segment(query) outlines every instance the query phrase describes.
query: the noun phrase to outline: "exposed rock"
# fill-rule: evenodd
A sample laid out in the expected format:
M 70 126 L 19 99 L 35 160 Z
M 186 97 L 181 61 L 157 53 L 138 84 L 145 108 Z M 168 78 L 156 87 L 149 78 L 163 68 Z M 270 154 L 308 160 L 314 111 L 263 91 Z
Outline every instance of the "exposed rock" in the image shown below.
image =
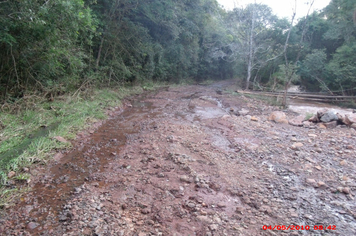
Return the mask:
M 315 127 L 314 123 L 313 123 L 309 121 L 304 121 L 303 123 L 303 127 L 306 128 L 310 128 Z
M 273 121 L 277 123 L 283 123 L 288 124 L 288 120 L 286 118 L 286 114 L 283 112 L 279 111 L 275 111 L 271 113 L 268 119 L 268 120 Z
M 180 181 L 188 183 L 191 183 L 192 181 L 192 179 L 188 176 L 184 176 L 186 175 L 180 177 Z
M 330 121 L 332 122 L 324 123 L 324 126 L 329 129 L 336 128 L 337 126 L 337 121 Z
M 316 169 L 320 171 L 321 169 L 322 171 L 322 167 L 320 166 L 315 166 Z
M 142 209 L 141 208 L 141 213 L 144 214 L 149 214 L 151 212 L 150 209 L 146 208 Z
M 249 110 L 247 110 L 243 108 L 243 110 L 242 108 L 239 112 L 238 110 L 238 114 L 244 116 L 248 114 L 249 112 Z
M 299 150 L 299 148 L 305 146 L 301 143 L 299 142 L 295 142 L 297 143 L 294 143 L 291 147 L 292 150 Z
M 343 123 L 344 123 L 349 126 L 351 126 L 351 125 L 356 123 L 356 114 L 348 114 L 350 115 L 345 115 L 345 117 Z
M 40 224 L 33 222 L 31 222 L 27 224 L 27 229 L 32 230 L 38 227 L 39 225 Z
M 341 166 L 343 166 L 347 165 L 347 161 L 346 160 L 342 160 L 340 163 Z
M 317 118 L 320 120 L 323 115 L 329 111 L 327 109 L 323 109 L 318 111 L 317 112 Z
M 342 190 L 342 192 L 346 194 L 350 194 L 351 191 L 349 187 L 344 187 Z
M 321 116 L 320 121 L 321 121 L 325 123 L 331 122 L 332 121 L 336 121 L 338 120 L 338 116 L 333 112 L 331 111 L 329 111 L 327 112 Z
M 319 188 L 327 187 L 326 186 L 326 184 L 324 182 L 320 181 L 317 183 L 317 184 Z
M 211 222 L 210 218 L 208 216 L 204 215 L 200 215 L 196 217 L 198 218 L 197 219 L 202 222 L 209 223 Z
M 303 118 L 306 118 L 302 115 L 298 116 L 290 120 L 289 119 L 289 124 L 295 126 L 301 126 L 299 127 L 303 126 L 303 122 L 305 119 Z
M 318 115 L 313 115 L 312 117 L 308 119 L 308 121 L 316 123 L 320 121 L 318 117 Z
M 218 225 L 217 224 L 213 224 L 209 226 L 209 229 L 212 231 L 216 231 L 218 229 Z
M 251 121 L 258 121 L 258 118 L 254 116 L 252 116 L 251 119 Z
M 318 128 L 322 129 L 326 129 L 326 126 L 322 123 L 318 123 L 317 126 Z

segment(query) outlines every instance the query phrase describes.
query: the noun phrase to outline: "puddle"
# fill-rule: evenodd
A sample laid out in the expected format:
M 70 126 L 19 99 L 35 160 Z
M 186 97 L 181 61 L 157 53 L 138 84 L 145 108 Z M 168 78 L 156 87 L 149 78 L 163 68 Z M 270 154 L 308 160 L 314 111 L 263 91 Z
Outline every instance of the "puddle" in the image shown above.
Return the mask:
M 209 107 L 197 107 L 195 111 L 196 114 L 202 119 L 209 119 L 218 118 L 223 116 L 227 114 L 225 111 L 219 108 Z
M 330 104 L 325 103 L 313 102 L 308 102 L 295 100 L 291 100 L 289 107 L 288 105 L 289 110 L 293 111 L 302 115 L 304 115 L 308 113 L 315 114 L 320 110 L 325 109 L 338 113 L 342 115 L 349 114 L 353 112 L 353 109 L 343 108 Z

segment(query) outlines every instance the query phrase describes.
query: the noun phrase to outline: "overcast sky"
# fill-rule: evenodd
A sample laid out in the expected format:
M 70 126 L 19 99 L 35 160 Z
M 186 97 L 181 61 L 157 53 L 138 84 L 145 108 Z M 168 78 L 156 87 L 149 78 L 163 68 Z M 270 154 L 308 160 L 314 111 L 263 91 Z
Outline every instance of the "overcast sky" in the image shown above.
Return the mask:
M 290 19 L 292 15 L 294 6 L 295 4 L 295 0 L 256 0 L 256 2 L 257 3 L 265 4 L 271 7 L 274 13 L 280 17 L 288 17 L 288 19 Z M 234 2 L 238 6 L 244 6 L 250 3 L 254 3 L 255 1 L 255 0 L 217 0 L 220 4 L 224 6 L 225 9 L 230 10 L 234 8 Z M 297 14 L 296 19 L 306 15 L 308 10 L 309 6 L 304 3 L 309 1 L 311 0 L 297 0 Z M 312 9 L 316 10 L 320 10 L 327 6 L 330 2 L 330 0 L 314 0 L 313 8 Z

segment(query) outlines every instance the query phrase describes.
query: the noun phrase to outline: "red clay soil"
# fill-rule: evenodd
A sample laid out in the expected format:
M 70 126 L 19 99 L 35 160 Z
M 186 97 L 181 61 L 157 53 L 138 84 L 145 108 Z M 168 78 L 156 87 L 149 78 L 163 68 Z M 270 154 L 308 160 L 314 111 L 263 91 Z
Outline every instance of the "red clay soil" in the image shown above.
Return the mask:
M 295 127 L 287 124 L 276 124 L 267 120 L 269 114 L 279 108 L 233 93 L 234 85 L 233 81 L 224 81 L 208 86 L 198 86 L 171 87 L 128 99 L 125 108 L 106 121 L 101 126 L 75 141 L 73 150 L 56 156 L 48 165 L 32 170 L 33 180 L 30 184 L 33 190 L 17 202 L 16 206 L 3 210 L 0 219 L 0 235 L 6 235 L 177 235 L 339 235 L 356 235 L 355 168 L 356 131 L 346 127 L 327 129 Z M 243 107 L 249 114 L 236 115 Z M 288 118 L 297 115 L 287 111 Z

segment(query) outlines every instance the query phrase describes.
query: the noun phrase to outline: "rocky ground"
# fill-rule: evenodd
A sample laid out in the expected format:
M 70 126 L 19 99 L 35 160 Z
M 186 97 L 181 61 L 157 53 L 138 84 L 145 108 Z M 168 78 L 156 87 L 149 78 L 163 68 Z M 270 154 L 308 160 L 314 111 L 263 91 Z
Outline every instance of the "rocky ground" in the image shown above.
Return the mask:
M 139 97 L 129 99 L 124 107 L 102 125 L 79 135 L 72 151 L 65 153 L 56 153 L 53 163 L 30 170 L 34 180 L 29 184 L 33 190 L 17 202 L 16 206 L 3 210 L 0 219 L 0 231 L 1 235 L 190 235 L 356 235 L 355 168 L 356 131 L 346 126 L 331 128 L 310 125 L 299 127 L 267 120 L 270 114 L 278 109 L 262 102 L 231 93 L 234 85 L 230 80 L 207 86 L 190 86 L 164 89 Z M 262 230 L 265 226 L 310 226 L 310 230 L 299 230 L 295 227 L 284 230 Z M 293 112 L 285 111 L 289 120 L 299 115 Z

